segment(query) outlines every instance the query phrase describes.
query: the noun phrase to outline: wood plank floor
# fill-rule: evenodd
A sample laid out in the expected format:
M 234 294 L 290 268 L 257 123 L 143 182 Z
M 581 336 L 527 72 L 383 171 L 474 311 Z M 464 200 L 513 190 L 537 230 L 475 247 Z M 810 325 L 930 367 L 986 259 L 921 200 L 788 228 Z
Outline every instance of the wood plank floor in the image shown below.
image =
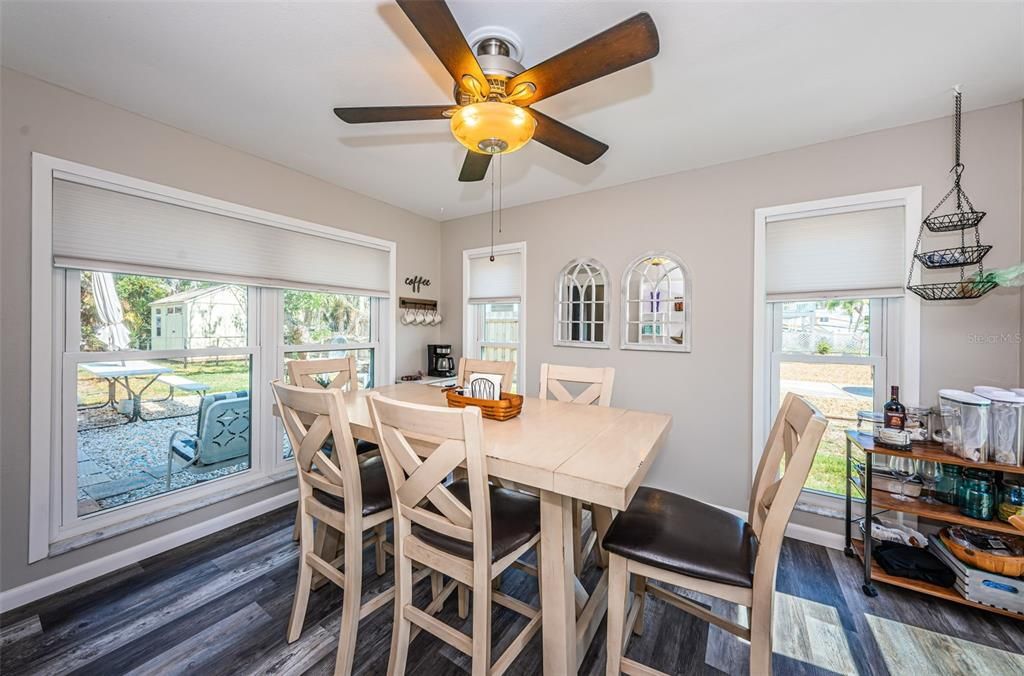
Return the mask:
M 295 508 L 285 508 L 0 616 L 0 671 L 4 674 L 279 674 L 330 674 L 333 669 L 342 594 L 330 584 L 312 595 L 303 636 L 290 646 L 284 640 L 297 569 L 297 545 L 290 540 Z M 860 592 L 859 567 L 842 553 L 797 541 L 785 542 L 778 576 L 774 666 L 775 674 L 1024 675 L 1024 623 L 882 585 L 878 598 L 867 598 Z M 645 633 L 632 641 L 627 655 L 672 674 L 741 674 L 747 672 L 747 647 L 743 642 L 663 603 L 648 601 Z M 355 662 L 357 674 L 381 674 L 386 671 L 392 620 L 390 604 L 361 623 Z M 467 674 L 468 658 L 424 633 L 411 644 L 409 674 Z M 494 633 L 497 655 L 526 620 L 508 610 L 494 609 Z M 503 590 L 525 601 L 536 602 L 536 581 L 521 572 L 511 570 L 504 579 Z M 509 672 L 513 674 L 540 674 L 540 639 L 538 635 Z M 602 625 L 581 669 L 581 674 L 604 674 L 604 629 Z M 392 568 L 378 579 L 368 549 L 364 574 L 365 596 L 391 584 Z M 468 632 L 468 622 L 459 622 L 453 595 L 440 617 Z M 737 614 L 728 605 L 694 594 L 696 600 L 723 614 Z M 424 582 L 416 591 L 420 606 L 426 604 L 430 586 Z M 585 572 L 585 585 L 594 585 L 600 573 L 590 565 Z

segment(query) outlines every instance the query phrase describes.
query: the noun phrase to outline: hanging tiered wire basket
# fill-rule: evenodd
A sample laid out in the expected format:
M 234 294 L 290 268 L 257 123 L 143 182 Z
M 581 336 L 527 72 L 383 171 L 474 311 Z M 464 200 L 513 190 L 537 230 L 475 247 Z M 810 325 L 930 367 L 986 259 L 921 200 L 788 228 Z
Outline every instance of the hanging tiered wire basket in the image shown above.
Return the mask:
M 993 247 L 980 242 L 979 224 L 985 215 L 984 211 L 976 210 L 962 187 L 962 175 L 965 168 L 961 161 L 961 93 L 957 88 L 955 96 L 954 129 L 954 150 L 955 162 L 951 172 L 954 176 L 952 187 L 922 222 L 908 275 L 907 288 L 925 300 L 936 301 L 980 298 L 998 285 L 994 282 L 985 280 L 982 260 Z M 915 262 L 930 270 L 960 268 L 960 281 L 912 284 Z M 960 232 L 960 246 L 921 252 L 920 249 L 925 228 L 934 233 Z M 950 198 L 955 196 L 955 212 L 935 215 Z M 968 244 L 967 230 L 973 230 L 974 244 Z M 966 270 L 977 266 L 977 273 L 966 274 Z

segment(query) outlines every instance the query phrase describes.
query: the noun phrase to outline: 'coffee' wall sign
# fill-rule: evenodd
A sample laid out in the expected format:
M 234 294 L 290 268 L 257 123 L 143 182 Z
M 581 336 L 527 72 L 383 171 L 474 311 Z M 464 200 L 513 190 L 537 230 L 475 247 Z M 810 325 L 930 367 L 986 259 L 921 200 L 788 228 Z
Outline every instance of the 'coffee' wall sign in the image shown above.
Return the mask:
M 407 277 L 404 282 L 406 285 L 411 287 L 414 293 L 419 293 L 422 287 L 426 286 L 429 287 L 431 283 L 430 280 L 419 275 L 411 277 Z

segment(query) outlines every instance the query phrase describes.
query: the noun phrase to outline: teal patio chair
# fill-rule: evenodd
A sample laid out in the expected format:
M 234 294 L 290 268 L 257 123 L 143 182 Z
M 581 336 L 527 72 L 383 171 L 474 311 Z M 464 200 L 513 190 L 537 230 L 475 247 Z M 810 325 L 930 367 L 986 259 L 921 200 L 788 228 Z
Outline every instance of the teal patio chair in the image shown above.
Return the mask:
M 167 488 L 170 488 L 175 455 L 185 462 L 184 467 L 207 467 L 226 463 L 249 454 L 250 450 L 250 400 L 248 391 L 234 391 L 203 396 L 200 406 L 195 434 L 182 430 L 177 430 L 170 436 L 168 452 Z

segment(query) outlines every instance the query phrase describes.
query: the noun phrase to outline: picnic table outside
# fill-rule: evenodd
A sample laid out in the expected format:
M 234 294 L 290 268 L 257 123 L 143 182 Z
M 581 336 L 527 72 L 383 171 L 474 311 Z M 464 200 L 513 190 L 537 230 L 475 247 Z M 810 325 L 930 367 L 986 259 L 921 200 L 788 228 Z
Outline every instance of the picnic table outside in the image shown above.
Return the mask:
M 96 406 L 82 407 L 83 408 L 100 408 L 107 406 L 117 409 L 117 384 L 121 385 L 127 393 L 127 400 L 132 401 L 131 412 L 123 414 L 128 417 L 128 422 L 135 422 L 141 419 L 145 420 L 141 414 L 141 396 L 161 375 L 173 372 L 171 368 L 140 360 L 134 361 L 97 362 L 82 364 L 82 368 L 98 378 L 106 379 L 108 386 L 108 395 L 106 401 Z M 138 391 L 133 391 L 129 378 L 151 376 Z

